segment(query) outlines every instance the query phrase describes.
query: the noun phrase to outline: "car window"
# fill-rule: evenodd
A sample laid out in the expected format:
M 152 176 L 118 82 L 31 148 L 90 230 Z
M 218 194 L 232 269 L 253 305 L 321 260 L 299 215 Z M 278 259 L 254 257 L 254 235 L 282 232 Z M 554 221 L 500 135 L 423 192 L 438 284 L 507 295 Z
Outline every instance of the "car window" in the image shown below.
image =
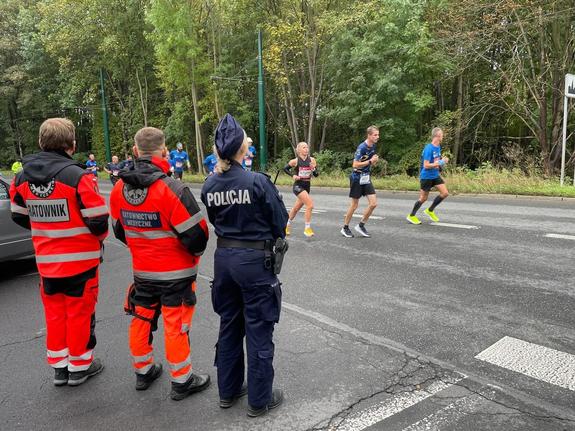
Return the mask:
M 1 182 L 0 183 L 0 200 L 9 200 L 8 188 L 7 185 Z

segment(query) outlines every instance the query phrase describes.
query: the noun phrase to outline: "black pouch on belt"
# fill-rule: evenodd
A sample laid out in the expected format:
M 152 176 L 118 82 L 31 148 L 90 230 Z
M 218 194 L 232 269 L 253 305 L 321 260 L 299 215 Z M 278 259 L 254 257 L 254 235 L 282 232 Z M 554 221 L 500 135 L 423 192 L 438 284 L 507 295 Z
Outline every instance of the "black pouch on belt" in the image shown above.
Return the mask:
M 285 239 L 279 238 L 275 241 L 274 254 L 274 264 L 273 266 L 274 274 L 278 275 L 281 271 L 284 257 L 289 247 L 288 243 Z

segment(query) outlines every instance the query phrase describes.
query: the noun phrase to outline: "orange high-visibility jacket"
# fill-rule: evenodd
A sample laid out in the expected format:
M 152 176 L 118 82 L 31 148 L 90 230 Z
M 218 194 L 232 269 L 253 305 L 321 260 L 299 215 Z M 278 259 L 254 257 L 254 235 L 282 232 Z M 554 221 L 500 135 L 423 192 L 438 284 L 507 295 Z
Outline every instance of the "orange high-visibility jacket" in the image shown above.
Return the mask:
M 98 265 L 102 256 L 101 243 L 108 233 L 108 212 L 104 199 L 99 193 L 97 185 L 92 175 L 88 175 L 81 163 L 75 161 L 63 152 L 52 152 L 44 151 L 24 158 L 24 170 L 15 177 L 10 190 L 12 218 L 16 223 L 31 230 L 38 269 L 41 276 L 51 278 L 70 277 L 84 272 Z
M 120 173 L 121 178 L 113 188 L 110 200 L 112 221 L 116 237 L 129 246 L 132 256 L 133 271 L 135 280 L 147 280 L 159 282 L 167 287 L 178 280 L 189 278 L 195 278 L 200 257 L 206 247 L 209 235 L 207 224 L 190 189 L 181 182 L 167 176 L 169 165 L 166 160 L 154 158 L 150 160 L 142 158 L 136 161 L 134 168 Z

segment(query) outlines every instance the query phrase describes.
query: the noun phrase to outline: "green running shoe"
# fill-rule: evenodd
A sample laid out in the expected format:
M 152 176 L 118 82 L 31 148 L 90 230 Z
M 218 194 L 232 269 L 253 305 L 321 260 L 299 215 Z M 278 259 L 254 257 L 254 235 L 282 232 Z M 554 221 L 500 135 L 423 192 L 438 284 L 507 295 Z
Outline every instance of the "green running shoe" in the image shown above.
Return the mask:
M 436 216 L 434 212 L 429 210 L 430 209 L 425 209 L 424 212 L 426 214 L 430 217 L 433 222 L 439 222 L 439 218 Z
M 421 221 L 416 217 L 418 216 L 412 215 L 408 215 L 406 218 L 409 222 L 415 225 L 417 225 L 421 224 Z

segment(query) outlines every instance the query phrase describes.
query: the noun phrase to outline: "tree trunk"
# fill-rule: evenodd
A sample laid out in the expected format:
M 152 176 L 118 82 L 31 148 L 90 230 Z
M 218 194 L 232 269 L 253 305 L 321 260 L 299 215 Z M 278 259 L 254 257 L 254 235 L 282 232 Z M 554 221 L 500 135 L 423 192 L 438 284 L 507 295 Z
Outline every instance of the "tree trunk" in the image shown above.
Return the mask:
M 148 118 L 147 95 L 148 90 L 147 85 L 147 79 L 145 76 L 145 89 L 143 89 L 138 70 L 136 68 L 136 75 L 138 86 L 141 106 L 144 125 L 146 128 L 148 124 L 147 118 Z
M 454 139 L 453 154 L 453 165 L 456 166 L 458 162 L 461 149 L 462 122 L 463 110 L 463 74 L 459 74 L 457 81 L 457 122 Z
M 198 172 L 201 173 L 202 171 L 202 163 L 204 158 L 203 151 L 203 146 L 201 133 L 199 113 L 198 107 L 197 94 L 196 84 L 194 74 L 192 71 L 192 80 L 191 87 L 192 97 L 192 101 L 194 113 L 194 124 L 195 130 L 196 150 L 197 164 Z M 192 69 L 194 66 L 192 61 L 192 63 Z
M 14 153 L 20 157 L 20 160 L 23 156 L 22 141 L 22 135 L 19 124 L 19 115 L 17 101 L 16 101 L 18 96 L 10 99 L 8 103 L 8 108 L 10 120 L 10 125 L 14 138 Z
M 323 124 L 321 138 L 319 150 L 320 152 L 324 150 L 325 146 L 325 142 L 327 130 L 328 121 L 327 117 L 326 117 Z

